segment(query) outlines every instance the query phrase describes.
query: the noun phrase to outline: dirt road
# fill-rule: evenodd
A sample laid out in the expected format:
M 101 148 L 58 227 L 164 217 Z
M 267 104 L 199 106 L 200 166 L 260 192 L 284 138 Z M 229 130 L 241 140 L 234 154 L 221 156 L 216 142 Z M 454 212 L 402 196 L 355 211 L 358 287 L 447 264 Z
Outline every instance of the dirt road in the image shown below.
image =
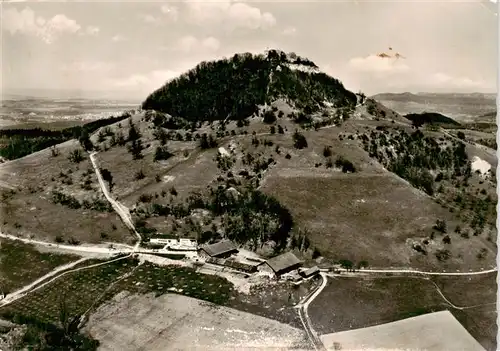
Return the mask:
M 96 152 L 92 152 L 89 156 L 96 173 L 101 189 L 104 195 L 113 208 L 118 214 L 124 223 L 138 238 L 138 240 L 134 247 L 134 251 L 137 251 L 141 243 L 142 239 L 141 235 L 137 232 L 133 223 L 130 213 L 129 209 L 112 198 L 109 192 L 103 179 L 95 157 Z

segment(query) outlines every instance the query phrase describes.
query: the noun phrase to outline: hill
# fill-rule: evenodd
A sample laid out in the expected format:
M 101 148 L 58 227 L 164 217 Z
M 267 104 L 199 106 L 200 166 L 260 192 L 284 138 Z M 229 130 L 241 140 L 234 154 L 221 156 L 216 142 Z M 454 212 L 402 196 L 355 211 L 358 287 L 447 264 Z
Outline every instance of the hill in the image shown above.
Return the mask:
M 461 124 L 454 120 L 439 113 L 426 112 L 422 113 L 413 113 L 405 115 L 404 117 L 409 120 L 415 125 L 421 126 L 425 124 L 439 125 L 443 126 L 447 126 L 455 128 L 461 125 Z
M 309 267 L 315 265 L 334 271 L 341 267 L 399 268 L 441 272 L 463 272 L 488 270 L 496 265 L 496 155 L 489 149 L 473 142 L 473 138 L 485 138 L 487 133 L 465 133 L 466 129 L 418 128 L 410 120 L 374 99 L 347 91 L 338 80 L 320 73 L 312 61 L 273 50 L 264 55 L 237 54 L 233 58 L 200 65 L 155 92 L 143 103 L 144 111 L 135 111 L 119 120 L 83 127 L 81 134 L 46 134 L 66 142 L 0 164 L 1 233 L 56 243 L 50 250 L 58 250 L 61 244 L 94 243 L 96 247 L 135 242 L 136 234 L 127 230 L 103 194 L 93 165 L 99 168 L 112 198 L 128 210 L 142 240 L 140 249 L 153 248 L 151 237 L 196 238 L 200 244 L 229 239 L 238 244 L 241 255 L 265 258 L 292 251 Z M 139 260 L 117 261 L 66 276 L 0 310 L 0 318 L 20 310 L 52 323 L 58 322 L 57 302 L 63 291 L 70 291 L 68 304 L 77 315 L 119 291 L 164 293 L 173 287 L 174 291 L 300 326 L 300 319 L 293 305 L 311 293 L 304 285 L 265 283 L 240 295 L 228 280 L 204 275 L 206 271 L 237 279 L 228 271 L 215 273 L 208 265 L 195 270 L 172 266 L 172 256 L 156 261 L 159 256 L 139 254 L 158 263 L 139 265 Z M 321 295 L 327 295 L 312 317 L 327 316 L 319 322 L 339 332 L 338 325 L 349 328 L 393 321 L 447 306 L 442 299 L 449 294 L 474 308 L 465 294 L 472 295 L 489 304 L 494 281 L 466 278 L 449 282 L 438 277 L 425 283 L 412 277 L 343 271 Z M 458 308 L 456 318 L 493 346 L 490 311 Z M 108 338 L 93 324 L 104 344 L 120 344 L 121 338 Z M 138 311 L 153 306 L 142 298 L 136 298 Z M 106 321 L 114 326 L 120 314 Z M 178 260 L 179 265 L 189 264 L 190 260 Z M 252 280 L 240 275 L 239 282 Z M 442 114 L 430 116 L 444 121 Z
M 162 112 L 192 121 L 204 121 L 234 119 L 243 119 L 259 113 L 259 107 L 279 98 L 284 100 L 297 110 L 308 114 L 315 112 L 328 105 L 338 107 L 354 107 L 357 101 L 356 95 L 344 88 L 341 82 L 319 71 L 313 62 L 291 53 L 287 54 L 278 50 L 269 50 L 266 54 L 253 55 L 249 53 L 236 54 L 229 59 L 201 63 L 191 70 L 170 81 L 147 97 L 141 107 Z
M 5 195 L 6 226 L 13 232 L 23 222 L 23 232 L 54 239 L 59 232 L 64 240 L 70 240 L 72 234 L 60 228 L 77 226 L 83 234 L 92 218 L 113 218 L 103 199 L 85 151 L 95 150 L 101 168 L 107 170 L 112 196 L 129 208 L 138 230 L 146 239 L 156 233 L 192 237 L 208 242 L 228 238 L 264 256 L 290 249 L 307 259 L 323 255 L 329 263 L 344 259 L 367 261 L 376 266 L 408 266 L 431 269 L 485 266 L 486 260 L 475 258 L 479 251 L 494 252 L 494 206 L 496 199 L 492 175 L 472 172 L 469 164 L 475 156 L 485 158 L 474 145 L 468 145 L 466 151 L 450 136 L 438 131 L 415 134 L 410 121 L 373 99 L 364 99 L 346 90 L 338 80 L 320 73 L 311 61 L 277 51 L 271 51 L 264 55 L 237 54 L 230 59 L 201 64 L 155 92 L 143 103 L 143 108 L 155 107 L 108 126 L 103 126 L 88 138 L 59 147 L 59 157 L 48 150 L 6 163 L 0 181 L 18 190 Z M 134 238 L 103 223 L 96 223 L 91 236 L 81 234 L 76 240 L 96 242 L 100 237 L 128 241 Z M 30 215 L 29 207 L 12 214 L 12 207 L 22 208 L 23 200 L 48 213 L 64 211 L 65 217 L 55 221 L 39 214 L 35 220 L 22 217 Z M 463 232 L 463 239 L 438 238 L 434 228 L 438 220 Z M 216 101 L 231 85 L 238 87 L 223 105 Z M 225 80 L 220 85 L 214 84 L 219 73 Z M 481 200 L 470 202 L 480 190 Z M 306 87 L 311 93 L 304 97 Z M 217 149 L 224 148 L 227 156 Z M 75 159 L 81 153 L 83 160 Z
M 383 93 L 377 94 L 371 97 L 399 113 L 404 114 L 430 112 L 438 112 L 450 117 L 460 122 L 473 122 L 479 116 L 491 113 L 496 110 L 496 94 L 482 94 L 478 93 L 468 94 L 450 94 L 428 93 L 417 93 L 419 94 L 405 93 L 398 94 L 390 93 Z

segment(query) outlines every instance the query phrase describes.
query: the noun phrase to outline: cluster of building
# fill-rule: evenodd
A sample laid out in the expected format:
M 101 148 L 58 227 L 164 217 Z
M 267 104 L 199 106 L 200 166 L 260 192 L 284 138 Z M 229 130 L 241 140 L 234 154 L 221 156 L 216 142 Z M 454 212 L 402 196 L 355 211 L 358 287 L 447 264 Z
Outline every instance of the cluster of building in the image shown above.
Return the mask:
M 304 278 L 310 278 L 321 272 L 317 266 L 307 269 L 302 268 L 302 262 L 293 253 L 289 252 L 279 255 L 268 260 L 263 260 L 247 257 L 243 258 L 238 256 L 238 249 L 231 241 L 227 240 L 208 245 L 201 245 L 198 250 L 199 257 L 204 258 L 206 262 L 227 267 L 247 273 L 264 272 L 271 274 L 276 278 L 284 277 L 285 275 L 293 280 L 300 280 Z
M 236 245 L 231 240 L 225 240 L 212 244 L 198 245 L 197 241 L 193 239 L 167 238 L 160 238 L 158 237 L 149 239 L 151 244 L 163 246 L 163 250 L 172 251 L 197 251 L 198 257 L 207 263 L 229 268 L 238 271 L 248 274 L 259 272 L 264 272 L 276 278 L 286 278 L 294 281 L 298 281 L 312 277 L 319 273 L 319 267 L 305 268 L 302 267 L 303 262 L 298 259 L 293 253 L 289 252 L 282 254 L 267 260 L 249 257 L 240 254 Z

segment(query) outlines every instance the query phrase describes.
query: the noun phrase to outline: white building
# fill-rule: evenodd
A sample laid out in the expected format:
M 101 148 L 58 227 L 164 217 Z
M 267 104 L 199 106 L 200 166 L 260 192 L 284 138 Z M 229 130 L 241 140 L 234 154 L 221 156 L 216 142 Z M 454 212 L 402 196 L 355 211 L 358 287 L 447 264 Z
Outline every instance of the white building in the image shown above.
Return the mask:
M 154 244 L 158 244 L 165 245 L 164 250 L 177 250 L 192 251 L 196 251 L 198 246 L 196 240 L 192 239 L 169 239 L 155 238 L 150 239 L 150 243 Z

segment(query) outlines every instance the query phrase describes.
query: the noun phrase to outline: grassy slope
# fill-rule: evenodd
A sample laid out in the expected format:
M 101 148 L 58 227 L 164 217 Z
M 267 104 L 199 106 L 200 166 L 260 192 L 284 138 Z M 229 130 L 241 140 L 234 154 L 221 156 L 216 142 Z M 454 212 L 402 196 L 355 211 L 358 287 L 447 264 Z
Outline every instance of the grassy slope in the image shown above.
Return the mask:
M 78 164 L 71 163 L 68 159 L 69 153 L 80 146 L 73 140 L 62 144 L 58 145 L 59 156 L 53 158 L 49 149 L 44 150 L 0 165 L 0 180 L 15 188 L 15 193 L 9 201 L 2 201 L 0 208 L 2 219 L 2 229 L 10 233 L 36 237 L 53 242 L 56 236 L 61 236 L 66 240 L 72 237 L 83 242 L 99 242 L 101 238 L 101 231 L 109 236 L 106 240 L 119 241 L 127 241 L 132 238 L 121 222 L 118 216 L 112 212 L 100 212 L 83 209 L 73 209 L 51 202 L 51 191 L 56 188 L 62 189 L 65 193 L 72 194 L 79 199 L 98 197 L 102 197 L 91 163 L 87 156 L 85 160 Z M 83 190 L 79 185 L 83 175 L 89 171 L 92 190 Z M 61 171 L 74 181 L 72 185 L 62 184 Z
M 411 240 L 428 237 L 437 218 L 446 219 L 450 229 L 460 222 L 456 216 L 438 205 L 427 196 L 411 187 L 408 183 L 388 172 L 361 149 L 357 140 L 349 140 L 346 136 L 368 132 L 378 125 L 399 126 L 402 120 L 394 124 L 382 121 L 351 120 L 338 127 L 304 132 L 309 144 L 308 148 L 301 150 L 294 149 L 291 134 L 298 127 L 284 118 L 276 122 L 286 128 L 285 134 L 269 134 L 269 126 L 261 123 L 257 117 L 248 127 L 238 129 L 233 121 L 227 127 L 227 131 L 235 130 L 237 135 L 219 140 L 220 146 L 227 147 L 231 140 L 237 143 L 239 152 L 258 154 L 265 159 L 273 157 L 278 164 L 267 171 L 261 182 L 262 190 L 276 196 L 295 216 L 296 228 L 308 228 L 313 246 L 321 248 L 320 252 L 332 260 L 347 258 L 355 261 L 366 260 L 373 266 L 411 266 L 424 269 L 459 269 L 463 266 L 474 269 L 490 267 L 494 254 L 494 248 L 488 248 L 493 253 L 484 261 L 477 260 L 475 255 L 486 243 L 480 238 L 463 239 L 456 235 L 447 247 L 452 253 L 452 258 L 445 263 L 439 262 L 432 253 L 425 257 L 411 249 Z M 140 114 L 133 117 L 134 124 L 139 127 L 145 148 L 142 160 L 133 160 L 125 146 L 116 146 L 98 153 L 99 165 L 110 170 L 114 180 L 113 195 L 129 207 L 133 207 L 141 194 L 160 194 L 154 202 L 165 204 L 185 198 L 192 190 L 203 190 L 220 175 L 227 173 L 218 169 L 214 160 L 216 149 L 201 151 L 195 141 L 168 141 L 168 149 L 176 155 L 167 161 L 153 162 L 154 149 L 160 144 L 153 136 L 152 122 L 146 122 Z M 130 236 L 125 230 L 112 230 L 110 220 L 116 220 L 115 226 L 121 225 L 114 213 L 94 213 L 90 211 L 72 210 L 39 197 L 48 194 L 24 192 L 16 195 L 12 203 L 16 206 L 12 219 L 6 224 L 12 226 L 17 222 L 22 223 L 21 230 L 32 233 L 41 227 L 40 235 L 49 237 L 48 233 L 61 233 L 66 236 L 73 235 L 84 241 L 98 241 L 100 231 L 105 231 L 113 240 L 127 240 Z M 25 187 L 36 178 L 41 180 L 46 192 L 53 184 L 50 179 L 62 169 L 73 167 L 75 177 L 90 165 L 87 159 L 77 167 L 70 164 L 64 153 L 77 146 L 70 143 L 66 148 L 60 147 L 62 154 L 53 159 L 47 151 L 11 163 L 8 170 L 17 172 Z M 352 161 L 359 170 L 354 174 L 344 174 L 338 170 L 325 168 L 326 159 L 322 154 L 325 145 L 332 146 L 333 160 L 340 155 Z M 160 216 L 147 221 L 160 231 L 169 231 L 170 226 Z M 128 121 L 122 121 L 119 128 L 118 123 L 110 127 L 115 131 L 120 129 L 126 138 L 128 131 Z M 257 148 L 251 144 L 252 131 L 268 134 L 259 136 L 261 143 Z M 435 250 L 444 247 L 438 235 L 430 245 Z M 31 205 L 41 209 L 36 218 L 44 225 L 39 225 L 30 210 Z M 207 124 L 193 133 L 214 133 Z M 141 168 L 147 177 L 136 181 L 135 175 Z M 171 187 L 177 188 L 177 200 L 168 193 Z M 57 221 L 50 220 L 62 211 L 66 215 Z M 274 146 L 263 146 L 264 139 L 273 141 Z M 237 173 L 242 163 L 238 161 L 232 172 Z M 239 135 L 241 129 L 248 129 L 249 135 Z M 281 151 L 279 155 L 274 149 L 278 144 Z M 94 178 L 94 193 L 99 194 Z M 29 206 L 22 206 L 23 202 L 30 202 Z M 160 183 L 155 180 L 155 176 L 160 176 Z M 93 142 L 98 141 L 94 133 Z M 93 234 L 88 236 L 89 227 Z M 290 160 L 284 157 L 290 153 Z

